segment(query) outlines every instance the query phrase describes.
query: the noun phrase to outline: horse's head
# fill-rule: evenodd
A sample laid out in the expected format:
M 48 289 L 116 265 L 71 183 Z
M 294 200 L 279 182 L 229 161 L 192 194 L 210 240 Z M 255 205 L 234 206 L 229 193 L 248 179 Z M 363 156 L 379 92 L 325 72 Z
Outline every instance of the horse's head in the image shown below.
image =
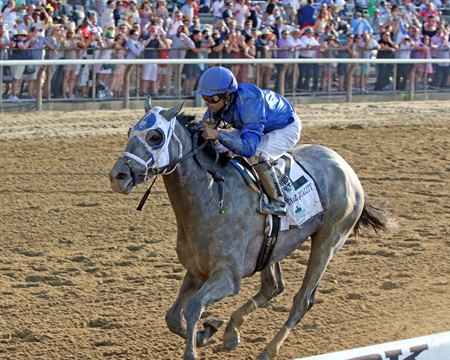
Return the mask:
M 176 117 L 182 109 L 183 103 L 167 110 L 161 107 L 152 107 L 149 98 L 145 103 L 145 114 L 133 127 L 129 129 L 128 139 L 128 143 L 121 155 L 114 165 L 109 174 L 112 189 L 117 192 L 127 194 L 132 191 L 132 187 L 144 182 L 157 173 L 163 173 L 168 170 L 167 165 L 173 161 L 169 145 L 174 138 L 178 143 L 178 156 L 182 157 L 182 144 L 179 138 L 175 134 L 175 128 L 177 121 Z

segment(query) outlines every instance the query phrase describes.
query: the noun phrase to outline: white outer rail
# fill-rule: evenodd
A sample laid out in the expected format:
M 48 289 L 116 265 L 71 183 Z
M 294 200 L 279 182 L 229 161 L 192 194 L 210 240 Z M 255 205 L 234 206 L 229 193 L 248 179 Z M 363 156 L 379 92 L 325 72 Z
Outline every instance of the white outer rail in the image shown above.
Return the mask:
M 331 353 L 304 358 L 296 359 L 297 360 L 378 360 L 446 360 L 450 359 L 450 332 L 444 332 L 426 336 L 413 338 L 381 344 Z
M 267 63 L 276 64 L 334 64 L 338 63 L 349 64 L 419 64 L 423 63 L 440 64 L 450 64 L 450 59 L 382 59 L 342 58 L 313 58 L 309 59 L 303 58 L 267 59 L 231 59 L 220 58 L 216 59 L 110 59 L 106 60 L 100 59 L 68 59 L 46 60 L 0 60 L 0 66 L 12 66 L 26 63 L 28 65 L 81 65 L 104 64 L 124 64 L 128 65 L 141 64 L 165 64 L 169 65 L 184 64 L 207 64 L 211 65 L 218 64 L 263 64 Z

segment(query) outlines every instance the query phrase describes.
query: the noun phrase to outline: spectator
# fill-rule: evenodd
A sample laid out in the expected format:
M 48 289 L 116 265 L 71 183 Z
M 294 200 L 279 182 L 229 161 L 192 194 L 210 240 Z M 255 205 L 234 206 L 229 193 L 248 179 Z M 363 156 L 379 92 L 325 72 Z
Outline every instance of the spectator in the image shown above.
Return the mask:
M 214 0 L 214 1 L 211 7 L 211 11 L 213 14 L 216 21 L 223 18 L 222 15 L 225 5 L 225 1 L 223 0 Z
M 169 86 L 168 81 L 169 65 L 165 64 L 158 64 L 158 71 L 157 82 L 156 86 L 157 86 L 158 93 L 162 93 L 163 95 L 167 95 Z M 160 38 L 163 43 L 158 52 L 158 59 L 168 59 L 169 55 L 169 50 L 171 43 L 171 41 L 167 39 L 164 30 L 158 29 Z
M 410 64 L 397 64 L 396 85 L 396 89 L 401 90 L 405 90 L 406 88 L 407 82 L 409 78 L 412 65 Z M 411 56 L 411 50 L 413 46 L 410 39 L 409 35 L 405 35 L 401 40 L 398 45 L 399 49 L 396 53 L 396 58 L 401 59 L 409 59 Z
M 262 21 L 262 15 L 261 10 L 258 4 L 256 3 L 251 2 L 250 5 L 250 9 L 249 7 L 250 12 L 248 18 L 248 19 L 252 20 L 252 21 L 254 28 L 258 29 L 261 27 Z
M 132 25 L 137 24 L 141 25 L 141 21 L 140 12 L 137 7 L 136 1 L 134 0 L 130 0 L 128 3 L 128 7 L 125 11 L 124 15 L 127 22 Z
M 440 16 L 439 11 L 436 10 L 433 3 L 429 2 L 428 2 L 425 9 L 424 9 L 419 12 L 420 16 L 424 22 L 432 22 L 436 21 L 438 24 L 440 20 Z
M 189 22 L 189 26 L 192 25 L 192 20 L 194 16 L 194 11 L 193 0 L 185 0 L 185 4 L 181 7 L 180 11 L 182 14 L 183 18 Z
M 346 59 L 354 57 L 353 42 L 354 44 L 354 36 L 351 32 L 347 32 L 343 38 L 339 39 L 339 45 L 337 54 L 337 58 Z M 347 63 L 340 63 L 337 65 L 338 83 L 338 91 L 345 91 L 348 85 L 347 82 L 347 76 L 349 64 Z
M 352 30 L 353 35 L 362 35 L 365 33 L 373 34 L 373 30 L 370 24 L 367 20 L 362 17 L 362 13 L 356 11 L 354 19 L 352 19 L 350 23 Z
M 16 4 L 14 0 L 8 0 L 5 7 L 3 7 L 2 12 L 3 25 L 4 25 L 6 32 L 13 32 L 18 18 L 17 13 L 18 12 L 23 9 L 26 9 L 26 6 L 16 6 Z
M 35 60 L 40 60 L 44 59 L 44 48 L 48 47 L 52 50 L 55 50 L 48 40 L 43 36 L 43 31 L 33 26 L 30 30 L 31 30 L 31 34 L 29 36 L 30 40 L 31 40 L 29 48 L 30 55 L 30 59 Z M 31 74 L 28 83 L 28 92 L 31 97 L 35 98 L 37 94 L 37 87 L 43 85 L 37 83 L 38 75 L 41 67 L 41 65 L 34 66 L 35 71 Z
M 9 34 L 5 31 L 5 27 L 1 22 L 0 25 L 0 58 L 1 60 L 6 59 L 6 54 L 2 50 L 14 46 L 14 42 L 11 41 L 9 37 Z
M 175 36 L 179 34 L 180 25 L 184 27 L 184 24 L 182 20 L 182 16 L 181 12 L 177 11 L 174 11 L 173 16 L 173 18 L 168 26 L 168 37 L 172 39 L 174 35 Z
M 233 5 L 234 5 L 233 1 L 229 0 L 226 0 L 225 2 L 225 6 L 222 10 L 222 17 L 226 24 L 231 19 L 233 19 Z
M 432 53 L 432 57 L 438 59 L 449 59 L 449 34 L 446 29 L 442 24 L 438 29 L 436 35 L 432 39 L 432 44 L 434 49 Z M 434 72 L 433 77 L 432 86 L 444 88 L 444 87 L 448 86 L 449 70 L 449 63 L 444 63 L 442 64 L 436 64 L 434 68 Z
M 72 29 L 68 29 L 66 33 L 66 37 L 62 44 L 62 48 L 64 49 L 64 59 L 75 59 L 79 58 L 78 53 L 79 49 L 83 47 L 83 41 L 80 36 L 75 37 L 74 31 Z M 63 98 L 74 98 L 74 91 L 77 65 L 64 65 L 63 69 L 64 73 L 63 90 Z
M 397 37 L 403 25 L 402 26 L 402 21 L 400 8 L 396 5 L 394 4 L 391 8 L 391 15 L 386 25 L 388 25 L 392 28 L 390 30 L 391 34 L 391 38 L 395 41 L 397 40 Z
M 272 28 L 272 30 L 276 37 L 278 42 L 281 38 L 282 40 L 282 35 L 283 31 L 287 30 L 286 26 L 282 17 L 280 16 L 278 16 L 275 20 L 275 24 Z
M 134 59 L 139 58 L 144 49 L 145 45 L 143 43 L 139 42 L 139 33 L 137 30 L 133 29 L 129 31 L 129 35 L 126 39 L 126 46 L 128 50 L 126 55 L 126 59 Z
M 289 24 L 296 24 L 297 14 L 300 7 L 300 1 L 298 0 L 284 0 L 283 3 L 286 13 L 286 22 Z
M 250 14 L 250 12 L 248 6 L 246 5 L 244 0 L 236 0 L 232 11 L 233 16 L 236 21 L 237 25 L 236 26 L 238 30 L 242 30 L 244 27 L 244 23 L 247 18 Z
M 123 4 L 121 1 L 116 1 L 116 5 L 114 10 L 113 12 L 114 22 L 116 27 L 117 27 L 123 23 L 124 23 L 126 19 L 125 16 Z
M 198 30 L 202 32 L 204 30 L 204 26 L 201 24 L 200 19 L 198 16 L 194 16 L 192 20 L 192 23 L 189 28 L 189 33 L 192 34 L 194 30 Z
M 365 59 L 370 59 L 371 57 L 372 51 L 378 49 L 378 42 L 373 38 L 371 34 L 366 33 L 361 36 L 357 35 L 355 38 L 354 51 L 355 49 L 355 57 Z M 366 86 L 368 79 L 370 68 L 370 63 L 365 63 L 361 64 L 357 64 L 354 72 L 355 76 L 355 86 L 357 90 L 362 94 L 367 93 Z
M 142 67 L 141 95 L 145 96 L 149 94 L 154 96 L 158 93 L 157 86 L 158 64 L 143 64 Z M 158 32 L 158 28 L 156 26 L 152 25 L 149 29 L 148 33 L 145 37 L 145 43 L 144 59 L 158 59 L 158 54 L 157 49 L 164 48 L 166 45 L 161 38 Z
M 249 36 L 249 35 L 252 36 L 254 27 L 253 24 L 253 20 L 249 19 L 248 19 L 244 22 L 244 26 L 241 32 L 244 37 Z
M 254 37 L 251 35 L 246 35 L 245 38 L 245 46 L 243 56 L 243 58 L 252 59 L 256 59 L 256 49 Z M 254 83 L 254 64 L 246 64 L 241 66 L 241 76 L 242 82 L 247 83 Z
M 268 3 L 264 12 L 261 19 L 262 25 L 262 26 L 267 27 L 271 27 L 275 25 L 275 4 L 273 3 Z
M 110 85 L 110 89 L 115 97 L 120 97 L 122 94 L 123 83 L 123 79 L 126 67 L 126 65 L 122 64 L 117 64 L 113 71 L 113 75 L 112 80 Z M 125 38 L 122 34 L 118 34 L 115 38 L 112 46 L 113 52 L 113 58 L 118 59 L 124 59 L 126 52 L 126 42 Z
M 331 58 L 335 57 L 335 51 L 337 50 L 338 46 L 336 41 L 336 37 L 333 35 L 329 35 L 324 42 L 320 45 L 318 53 L 320 58 Z M 320 91 L 324 92 L 331 90 L 332 80 L 332 64 L 322 64 L 320 68 L 321 80 L 320 87 Z
M 330 21 L 329 17 L 325 11 L 319 11 L 319 14 L 316 20 L 315 19 L 314 28 L 315 32 L 320 35 L 323 35 L 325 31 L 325 29 L 328 25 Z
M 114 15 L 114 10 L 115 6 L 114 4 L 114 0 L 108 0 L 106 4 L 106 9 L 102 12 L 101 19 L 101 24 L 104 29 L 105 29 L 109 26 L 115 26 Z
M 180 25 L 177 30 L 176 35 L 172 35 L 168 34 L 167 38 L 172 41 L 172 45 L 169 51 L 169 59 L 184 59 L 186 56 L 186 49 L 196 46 L 192 42 L 192 40 L 187 36 L 188 30 L 184 25 Z M 176 91 L 176 95 L 179 95 L 181 84 L 181 80 L 180 76 L 182 71 L 183 65 L 177 65 L 175 66 L 170 66 L 167 76 L 168 76 L 169 82 L 172 81 L 172 75 L 174 75 L 172 84 L 174 84 L 174 90 Z
M 268 28 L 262 29 L 261 35 L 256 39 L 255 44 L 256 48 L 259 53 L 259 58 L 269 59 L 273 57 L 273 50 L 277 45 L 277 41 L 275 36 Z M 265 89 L 269 89 L 270 85 L 270 80 L 274 64 L 270 62 L 268 62 L 260 65 L 260 81 L 258 84 L 258 86 Z
M 170 15 L 169 14 L 169 10 L 168 12 L 166 1 L 164 0 L 157 0 L 156 4 L 155 13 L 155 17 L 158 18 L 165 20 L 163 19 L 168 19 Z
M 216 29 L 214 29 L 211 38 L 212 42 L 210 46 L 211 51 L 209 52 L 208 57 L 208 58 L 212 58 L 217 59 L 221 57 L 223 51 L 225 46 L 225 42 L 224 42 L 220 32 Z
M 386 2 L 381 0 L 380 5 L 378 8 L 379 12 L 379 16 L 380 22 L 381 24 L 385 24 L 389 21 L 390 15 L 390 10 Z
M 228 58 L 235 59 L 239 59 L 241 56 L 241 49 L 238 42 L 237 34 L 234 30 L 228 34 L 228 35 L 226 39 L 227 40 L 225 45 L 226 57 Z M 235 77 L 238 77 L 239 71 L 239 65 L 237 64 L 233 64 L 229 67 L 231 71 Z
M 379 49 L 377 53 L 377 59 L 391 59 L 395 57 L 395 53 L 397 49 L 397 45 L 392 41 L 391 37 L 391 33 L 388 31 L 384 31 L 380 40 L 378 41 L 379 45 Z M 389 89 L 390 82 L 390 78 L 393 66 L 392 64 L 378 64 L 377 69 L 377 78 L 374 90 L 376 91 L 387 90 Z
M 416 88 L 421 82 L 424 89 L 428 83 L 428 75 L 432 74 L 433 71 L 431 62 L 427 64 L 419 64 L 417 68 L 416 78 Z M 422 39 L 422 43 L 420 51 L 417 52 L 418 58 L 427 59 L 431 59 L 431 40 L 428 35 L 424 35 Z
M 106 97 L 112 97 L 113 95 L 112 91 L 110 90 L 112 78 L 113 71 L 117 65 L 113 64 L 99 64 L 94 68 L 96 69 L 95 73 L 97 78 L 97 95 L 99 98 Z M 108 33 L 108 35 L 103 37 L 96 35 L 98 43 L 97 49 L 94 53 L 94 59 L 110 60 L 113 55 L 113 51 L 112 47 L 114 42 L 114 36 L 112 33 Z
M 32 38 L 28 36 L 28 32 L 22 31 L 14 35 L 13 40 L 14 44 L 14 48 L 11 57 L 12 60 L 29 60 L 31 58 L 28 50 L 27 50 L 30 46 Z M 12 84 L 11 95 L 8 99 L 12 101 L 17 101 L 21 100 L 18 97 L 21 87 L 23 77 L 26 65 L 24 61 L 23 65 L 19 65 L 11 66 Z
M 299 9 L 298 16 L 298 25 L 302 28 L 309 27 L 313 28 L 315 23 L 315 17 L 314 19 L 315 10 L 314 6 L 311 4 L 313 4 L 313 0 L 307 0 L 305 5 L 304 5 Z
M 314 32 L 312 28 L 308 26 L 302 29 L 301 32 L 302 33 L 300 49 L 299 54 L 299 58 L 308 59 L 313 59 L 316 55 L 316 51 L 321 46 L 314 36 Z M 297 89 L 302 90 L 309 91 L 310 87 L 310 81 L 313 76 L 313 64 L 309 63 L 305 63 L 303 64 L 299 64 L 299 78 L 297 84 Z
M 201 74 L 201 69 L 199 64 L 186 64 L 183 68 L 183 75 L 185 75 L 184 90 L 184 94 L 189 96 L 193 94 L 195 83 Z M 194 30 L 190 38 L 189 47 L 186 53 L 186 59 L 199 59 L 199 53 L 203 51 L 209 51 L 205 48 L 201 48 L 202 42 L 202 35 L 200 31 Z
M 288 30 L 284 29 L 281 33 L 281 37 L 277 43 L 277 50 L 276 55 L 278 59 L 289 59 L 293 57 L 294 42 L 293 41 Z M 285 86 L 286 84 L 285 79 L 291 64 L 276 64 L 275 66 L 277 71 L 276 78 L 275 87 L 275 91 L 283 95 L 285 91 Z
M 373 31 L 373 36 L 374 34 L 375 39 L 379 40 L 379 37 L 381 32 L 380 30 L 383 25 L 382 20 L 380 17 L 380 12 L 379 8 L 375 8 L 377 9 L 374 9 L 374 15 L 372 19 L 371 17 L 368 21 Z

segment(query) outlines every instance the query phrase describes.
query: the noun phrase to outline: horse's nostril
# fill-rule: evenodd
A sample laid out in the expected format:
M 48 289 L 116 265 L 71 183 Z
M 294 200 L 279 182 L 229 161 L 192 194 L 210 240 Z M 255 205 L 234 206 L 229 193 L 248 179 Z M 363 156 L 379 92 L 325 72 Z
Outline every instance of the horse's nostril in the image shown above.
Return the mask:
M 126 180 L 128 178 L 128 174 L 124 173 L 119 173 L 115 175 L 115 179 L 118 181 Z

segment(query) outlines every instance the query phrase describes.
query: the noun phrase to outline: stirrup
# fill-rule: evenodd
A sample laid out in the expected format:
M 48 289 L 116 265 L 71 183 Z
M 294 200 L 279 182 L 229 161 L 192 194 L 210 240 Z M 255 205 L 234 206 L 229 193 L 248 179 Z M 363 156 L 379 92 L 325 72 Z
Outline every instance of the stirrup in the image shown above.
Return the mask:
M 285 216 L 287 213 L 287 208 L 285 203 L 281 202 L 274 202 L 266 203 L 262 200 L 260 203 L 259 212 L 265 214 L 269 214 L 277 216 Z

